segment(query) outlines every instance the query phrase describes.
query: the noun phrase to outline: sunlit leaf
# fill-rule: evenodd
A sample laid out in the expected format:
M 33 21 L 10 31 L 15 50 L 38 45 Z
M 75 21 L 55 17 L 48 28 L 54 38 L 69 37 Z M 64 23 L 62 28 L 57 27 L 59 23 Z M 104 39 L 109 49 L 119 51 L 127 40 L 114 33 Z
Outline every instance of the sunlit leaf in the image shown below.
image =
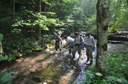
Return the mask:
M 97 76 L 104 76 L 100 73 L 99 72 L 95 73 L 96 75 Z
M 40 24 L 39 23 L 39 27 L 43 30 L 49 30 L 46 25 Z

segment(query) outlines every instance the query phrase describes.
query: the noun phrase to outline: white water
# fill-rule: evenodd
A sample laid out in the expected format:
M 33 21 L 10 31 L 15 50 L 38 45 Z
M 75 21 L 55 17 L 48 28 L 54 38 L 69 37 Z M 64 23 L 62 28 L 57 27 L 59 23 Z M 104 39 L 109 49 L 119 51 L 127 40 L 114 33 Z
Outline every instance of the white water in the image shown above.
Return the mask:
M 83 53 L 78 63 L 80 67 L 80 71 L 78 75 L 73 83 L 74 84 L 84 84 L 86 80 L 85 74 L 85 70 L 87 66 L 85 63 L 86 63 L 87 57 L 85 52 L 87 51 L 85 50 L 83 50 Z M 93 50 L 93 65 L 95 62 L 96 50 L 96 48 L 94 52 Z M 76 58 L 75 59 L 79 58 L 78 57 L 78 53 L 76 53 Z

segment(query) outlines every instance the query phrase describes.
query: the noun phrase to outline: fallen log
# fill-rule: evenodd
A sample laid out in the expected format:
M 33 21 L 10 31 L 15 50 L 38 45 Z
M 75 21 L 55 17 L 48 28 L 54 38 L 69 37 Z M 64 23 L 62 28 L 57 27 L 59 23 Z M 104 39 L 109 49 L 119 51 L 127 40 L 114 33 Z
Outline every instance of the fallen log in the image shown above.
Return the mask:
M 121 41 L 128 41 L 128 32 L 123 33 L 125 32 L 123 32 L 119 33 L 121 32 L 118 32 L 114 33 L 110 33 L 108 36 L 108 40 Z M 97 39 L 97 35 L 98 34 L 94 33 L 91 35 L 94 36 L 95 39 Z
M 108 40 L 108 43 L 117 44 L 122 44 L 123 42 L 124 41 L 120 41 Z
M 112 40 L 121 41 L 128 41 L 128 34 L 123 35 L 125 34 L 119 34 L 115 33 L 117 34 L 109 34 L 108 36 L 108 40 Z

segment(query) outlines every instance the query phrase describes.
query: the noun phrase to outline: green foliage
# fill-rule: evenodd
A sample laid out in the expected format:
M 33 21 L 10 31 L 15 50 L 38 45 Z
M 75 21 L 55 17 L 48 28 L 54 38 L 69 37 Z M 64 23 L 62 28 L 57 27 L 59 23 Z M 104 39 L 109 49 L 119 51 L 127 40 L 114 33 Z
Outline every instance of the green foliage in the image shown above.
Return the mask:
M 110 20 L 110 24 L 109 31 L 116 31 L 120 29 L 121 28 L 123 28 L 128 27 L 128 24 L 127 26 L 128 22 L 127 24 L 128 20 L 128 16 L 126 15 L 128 15 L 128 11 L 126 10 L 128 10 L 126 2 L 126 0 L 111 0 L 110 9 L 110 13 L 111 15 Z
M 54 38 L 53 35 L 43 35 L 44 40 L 43 38 L 44 42 L 45 43 L 50 44 L 52 39 Z
M 13 40 L 11 39 L 13 38 L 4 39 L 3 43 L 3 47 L 6 52 L 6 53 L 8 56 L 8 61 L 12 61 L 15 60 L 15 59 L 30 53 L 32 53 L 32 50 L 42 50 L 41 44 L 40 46 L 38 41 L 35 40 L 37 39 L 25 38 L 19 36 Z
M 89 84 L 91 83 L 95 76 L 93 71 L 89 70 L 87 70 L 86 73 L 86 81 L 87 79 L 86 83 Z
M 76 31 L 78 28 L 83 30 L 90 31 L 95 31 L 96 27 L 96 11 L 95 7 L 96 5 L 96 1 L 92 0 L 79 0 L 77 4 L 75 4 L 74 8 L 73 6 L 73 11 L 71 16 L 72 16 L 71 20 L 73 20 L 73 24 L 74 22 L 73 26 Z
M 128 53 L 116 53 L 112 54 L 109 54 L 106 59 L 105 64 L 107 70 L 112 72 L 107 74 L 109 74 L 119 76 L 123 75 L 121 76 L 123 76 L 127 75 L 128 77 L 127 68 L 128 68 L 127 64 L 128 66 L 128 56 L 127 58 L 128 54 Z M 116 74 L 115 75 L 115 73 L 116 73 Z
M 93 32 L 95 31 L 96 33 L 96 15 L 95 14 L 85 20 L 86 26 L 87 24 L 86 30 L 88 31 L 92 31 L 90 32 L 94 31 Z
M 21 34 L 21 29 L 15 28 L 11 30 L 11 32 L 17 34 Z
M 16 60 L 16 59 L 19 55 L 19 58 L 21 56 L 20 53 L 16 53 L 14 54 L 4 55 L 0 55 L 0 62 L 5 61 L 6 62 L 10 62 Z
M 18 58 L 23 56 L 27 54 L 33 53 L 33 51 L 39 51 L 37 50 L 41 51 L 48 45 L 52 43 L 53 35 L 43 35 L 43 37 L 39 40 L 38 40 L 34 38 L 27 38 L 23 36 L 13 32 L 15 34 L 13 35 L 9 35 L 14 37 L 12 39 L 12 37 L 4 39 L 3 42 L 3 48 L 5 52 L 7 55 L 8 56 L 2 56 L 0 57 L 0 61 L 2 60 L 13 61 Z
M 31 11 L 26 10 L 26 12 L 25 13 L 29 15 L 27 16 L 32 18 L 26 20 L 26 17 L 25 19 L 21 17 L 16 19 L 16 23 L 15 23 L 11 26 L 16 26 L 14 27 L 19 26 L 25 27 L 24 26 L 34 27 L 39 26 L 37 27 L 43 30 L 49 30 L 48 26 L 52 26 L 50 25 L 56 26 L 63 25 L 60 23 L 62 22 L 58 20 L 60 19 L 54 18 L 48 18 L 46 15 L 48 14 L 48 17 L 50 15 L 54 15 L 52 14 L 54 13 L 50 12 L 45 15 L 44 13 L 43 15 L 43 12 L 38 13 L 40 12 L 36 13 Z
M 6 72 L 8 71 L 0 73 L 0 84 L 12 84 L 12 83 L 14 76 L 14 72 Z
M 0 33 L 0 43 L 3 39 L 3 34 Z
M 122 52 L 118 53 L 114 53 L 108 54 L 105 58 L 105 62 L 103 66 L 105 67 L 106 73 L 104 73 L 105 75 L 102 74 L 93 70 L 87 70 L 86 73 L 87 80 L 87 84 L 93 84 L 91 83 L 100 84 L 127 84 L 128 82 L 127 77 L 128 79 L 128 75 L 127 71 L 128 65 L 127 67 L 128 63 L 128 53 L 126 52 Z
M 3 61 L 8 60 L 8 56 L 6 56 L 0 55 L 0 61 Z

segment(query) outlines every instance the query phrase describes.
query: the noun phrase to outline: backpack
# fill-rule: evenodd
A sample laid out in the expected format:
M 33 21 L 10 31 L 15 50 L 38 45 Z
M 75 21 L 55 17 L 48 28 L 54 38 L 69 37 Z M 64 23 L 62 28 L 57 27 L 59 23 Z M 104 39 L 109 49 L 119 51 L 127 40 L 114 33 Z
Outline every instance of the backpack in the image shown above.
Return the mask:
M 83 43 L 83 39 L 82 38 L 84 37 L 80 36 L 78 37 L 80 38 L 76 37 L 75 40 L 76 44 L 80 44 Z
M 61 37 L 60 36 L 56 36 L 55 40 L 58 42 L 62 41 Z

